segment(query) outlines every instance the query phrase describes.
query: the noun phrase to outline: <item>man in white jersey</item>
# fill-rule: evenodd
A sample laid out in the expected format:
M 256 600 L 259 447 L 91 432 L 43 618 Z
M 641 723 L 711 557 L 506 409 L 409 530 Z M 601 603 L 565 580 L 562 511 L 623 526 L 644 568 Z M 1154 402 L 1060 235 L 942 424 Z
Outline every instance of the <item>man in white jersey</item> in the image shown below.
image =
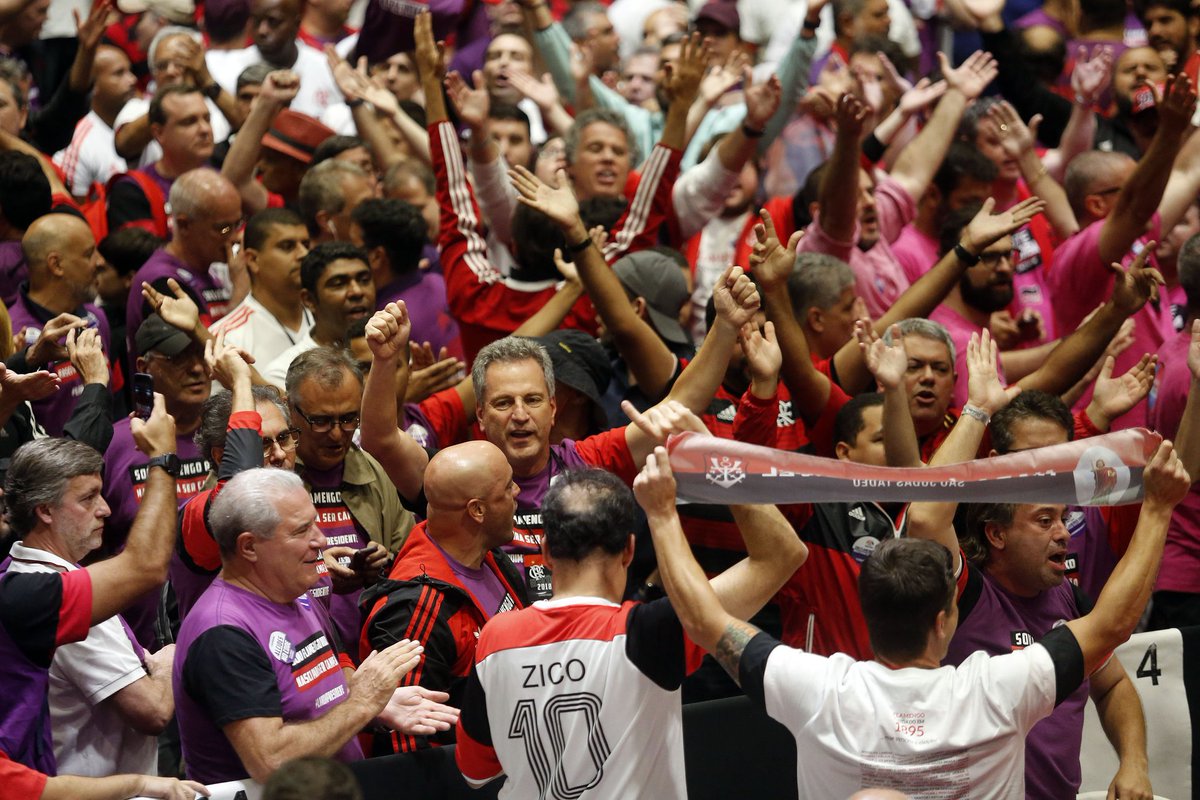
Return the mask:
M 479 636 L 475 666 L 467 680 L 457 738 L 456 761 L 469 782 L 476 787 L 507 774 L 500 797 L 567 797 L 589 800 L 600 798 L 653 797 L 657 800 L 686 797 L 679 688 L 686 674 L 698 668 L 702 654 L 686 637 L 666 598 L 646 604 L 621 602 L 634 549 L 634 502 L 628 487 L 614 474 L 594 468 L 560 473 L 540 506 L 545 528 L 544 552 L 553 574 L 554 598 L 490 618 Z M 712 580 L 712 588 L 733 616 L 744 619 L 757 612 L 806 558 L 807 549 L 775 507 L 731 507 L 745 538 L 748 557 Z M 692 415 L 676 403 L 654 408 L 638 425 L 656 427 L 662 414 Z M 693 417 L 694 430 L 704 430 L 699 420 Z
M 797 787 L 802 798 L 843 798 L 863 788 L 882 785 L 920 797 L 965 796 L 1014 800 L 1024 797 L 1024 738 L 1030 728 L 1070 694 L 1132 633 L 1153 588 L 1173 507 L 1187 494 L 1190 480 L 1170 442 L 1162 442 L 1144 472 L 1145 500 L 1133 540 L 1091 612 L 1055 628 L 1038 642 L 1016 652 L 994 657 L 978 651 L 956 668 L 939 667 L 958 623 L 957 582 L 949 550 L 918 539 L 893 539 L 880 544 L 863 565 L 858 590 L 876 660 L 859 662 L 841 654 L 826 658 L 791 648 L 729 614 L 705 579 L 686 542 L 675 511 L 675 485 L 665 449 L 657 449 L 635 482 L 635 492 L 647 513 L 663 582 L 689 638 L 712 653 L 751 698 L 791 731 L 797 742 Z

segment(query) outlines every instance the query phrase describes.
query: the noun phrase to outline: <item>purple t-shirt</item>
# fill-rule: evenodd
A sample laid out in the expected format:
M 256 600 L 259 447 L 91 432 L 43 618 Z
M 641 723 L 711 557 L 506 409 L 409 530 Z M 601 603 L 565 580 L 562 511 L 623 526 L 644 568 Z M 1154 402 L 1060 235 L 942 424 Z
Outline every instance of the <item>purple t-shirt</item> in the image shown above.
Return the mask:
M 444 278 L 439 274 L 418 269 L 399 277 L 377 291 L 377 309 L 383 309 L 388 303 L 403 300 L 406 305 L 412 325 L 411 341 L 421 343 L 429 341 L 436 356 L 444 346 L 453 355 L 462 356 L 462 347 L 457 324 L 451 316 L 448 308 Z
M 300 475 L 311 486 L 310 495 L 317 512 L 318 525 L 327 538 L 327 547 L 344 546 L 359 549 L 366 546 L 371 539 L 354 519 L 342 497 L 343 463 L 331 470 L 323 471 L 305 467 Z M 345 594 L 330 593 L 326 587 L 325 593 L 328 598 L 328 606 L 333 622 L 344 645 L 351 650 L 360 637 L 362 618 L 358 605 L 361 589 Z M 350 558 L 338 559 L 343 566 L 349 566 Z
M 429 540 L 445 558 L 447 564 L 458 579 L 490 617 L 499 612 L 501 605 L 509 596 L 507 591 L 496 574 L 484 564 L 477 568 L 470 568 L 460 563 L 444 550 L 431 535 Z
M 148 472 L 147 463 L 149 459 L 136 448 L 130 428 L 130 420 L 126 418 L 115 422 L 113 436 L 104 458 L 104 481 L 103 496 L 112 511 L 105 524 L 103 549 L 105 553 L 112 554 L 122 549 L 140 505 Z M 192 439 L 192 433 L 179 433 L 176 440 L 176 453 L 181 462 L 181 472 L 175 484 L 179 506 L 203 489 L 211 466 Z M 156 619 L 159 591 L 154 590 L 139 600 L 123 613 L 143 647 L 155 649 L 154 623 Z
M 1169 525 L 1162 562 L 1155 590 L 1194 593 L 1200 592 L 1200 491 L 1194 483 L 1183 501 L 1176 506 Z M 1151 427 L 1165 437 L 1174 439 L 1181 421 L 1191 383 L 1191 374 L 1187 364 L 1187 354 L 1190 342 L 1190 330 L 1184 330 L 1166 342 L 1158 352 L 1160 363 L 1154 402 L 1149 415 Z
M 367 56 L 371 63 L 381 62 L 397 52 L 408 52 L 414 50 L 413 21 L 418 12 L 429 11 L 432 15 L 433 32 L 436 40 L 444 41 L 456 51 L 465 48 L 478 39 L 488 39 L 490 35 L 485 4 L 471 4 L 464 0 L 369 0 L 366 7 L 364 21 L 353 56 Z
M 0 241 L 0 299 L 6 307 L 15 303 L 20 285 L 28 280 L 28 267 L 19 240 L 15 241 Z
M 349 691 L 326 613 L 305 594 L 288 604 L 278 604 L 217 577 L 195 605 L 180 628 L 173 668 L 173 688 L 182 746 L 188 777 L 207 784 L 244 778 L 249 774 L 222 731 L 222 726 L 249 717 L 278 716 L 286 723 L 315 720 L 349 698 Z M 362 759 L 362 750 L 353 736 L 333 756 L 343 762 Z
M 982 650 L 993 656 L 1011 653 L 1035 643 L 1061 622 L 1078 618 L 1089 610 L 1086 599 L 1078 597 L 1072 584 L 1067 581 L 1032 598 L 1014 596 L 983 572 L 972 567 L 964 560 L 968 585 L 960 600 L 960 621 L 942 664 L 957 666 L 975 651 Z M 1082 738 L 1084 710 L 1090 684 L 1085 680 L 1052 714 L 1036 724 L 1026 737 L 1025 760 L 1026 798 L 1057 800 L 1076 796 L 1081 780 L 1079 756 Z M 978 582 L 978 597 L 972 606 L 965 606 L 961 600 L 974 594 L 973 582 Z
M 59 377 L 61 384 L 58 391 L 46 398 L 31 402 L 37 420 L 51 436 L 61 436 L 65 425 L 73 412 L 84 387 L 83 378 L 68 359 L 50 364 L 46 368 Z M 28 298 L 27 287 L 19 289 L 17 300 L 8 308 L 14 335 L 26 331 L 26 344 L 32 344 L 38 337 L 44 325 L 58 315 Z M 91 304 L 86 304 L 72 313 L 87 320 L 87 327 L 98 329 L 105 354 L 110 353 L 111 341 L 109 324 L 103 311 Z
M 209 269 L 201 273 L 168 252 L 163 247 L 155 251 L 135 275 L 130 288 L 126 309 L 127 340 L 130 353 L 137 353 L 134 338 L 145 316 L 147 305 L 142 296 L 142 282 L 153 284 L 173 277 L 196 303 L 200 311 L 201 321 L 207 326 L 220 319 L 230 310 L 231 288 L 213 277 Z

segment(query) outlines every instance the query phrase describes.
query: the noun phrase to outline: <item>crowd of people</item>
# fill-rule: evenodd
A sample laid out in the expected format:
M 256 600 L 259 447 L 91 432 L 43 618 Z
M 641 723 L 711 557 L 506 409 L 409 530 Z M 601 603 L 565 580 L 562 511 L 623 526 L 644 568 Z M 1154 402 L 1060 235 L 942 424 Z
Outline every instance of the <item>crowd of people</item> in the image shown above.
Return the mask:
M 3 479 L 0 582 L 0 798 L 192 798 L 213 784 L 252 778 L 278 798 L 354 789 L 342 762 L 449 746 L 470 785 L 506 778 L 502 797 L 686 797 L 681 704 L 742 694 L 794 734 L 800 797 L 1075 797 L 1088 697 L 1120 762 L 1108 796 L 1148 800 L 1154 794 L 1139 692 L 1112 652 L 1136 630 L 1200 625 L 1200 390 L 1200 9 L 1187 0 L 688 0 L 203 0 L 0 0 L 0 475 Z M 1031 450 L 1035 467 L 1069 442 L 1142 427 L 1162 438 L 1140 474 L 1140 502 L 1116 506 L 928 500 L 719 505 L 679 502 L 668 445 L 702 436 L 840 460 L 849 469 L 938 467 Z

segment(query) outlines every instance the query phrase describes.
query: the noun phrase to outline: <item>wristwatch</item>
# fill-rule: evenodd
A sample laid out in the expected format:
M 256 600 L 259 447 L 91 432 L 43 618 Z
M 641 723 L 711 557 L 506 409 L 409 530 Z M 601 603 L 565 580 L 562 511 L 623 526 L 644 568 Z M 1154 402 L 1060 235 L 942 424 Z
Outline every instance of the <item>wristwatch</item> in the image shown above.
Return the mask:
M 215 101 L 221 92 L 221 86 L 215 81 L 202 89 L 202 93 L 211 100 Z
M 179 476 L 181 469 L 181 461 L 175 453 L 166 453 L 150 459 L 147 465 L 148 469 L 156 466 L 161 468 L 174 478 Z

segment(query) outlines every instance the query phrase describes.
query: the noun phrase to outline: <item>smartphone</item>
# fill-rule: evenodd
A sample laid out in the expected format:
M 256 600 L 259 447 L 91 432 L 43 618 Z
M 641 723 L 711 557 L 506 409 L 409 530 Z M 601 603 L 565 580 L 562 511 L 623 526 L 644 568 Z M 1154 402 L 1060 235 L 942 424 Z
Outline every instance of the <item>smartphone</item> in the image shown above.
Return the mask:
M 135 415 L 144 420 L 149 418 L 153 410 L 154 402 L 154 383 L 151 375 L 144 373 L 134 373 L 132 387 Z

